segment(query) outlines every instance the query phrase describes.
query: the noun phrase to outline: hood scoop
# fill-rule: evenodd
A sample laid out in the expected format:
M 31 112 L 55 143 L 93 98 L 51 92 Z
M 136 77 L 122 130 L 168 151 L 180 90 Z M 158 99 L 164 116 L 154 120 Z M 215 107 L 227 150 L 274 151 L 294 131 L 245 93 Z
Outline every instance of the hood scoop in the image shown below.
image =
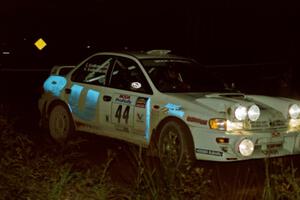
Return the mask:
M 241 93 L 209 93 L 211 94 L 206 94 L 204 97 L 196 99 L 196 102 L 200 103 L 218 112 L 226 112 L 226 109 L 237 103 L 241 102 L 245 103 L 245 95 Z

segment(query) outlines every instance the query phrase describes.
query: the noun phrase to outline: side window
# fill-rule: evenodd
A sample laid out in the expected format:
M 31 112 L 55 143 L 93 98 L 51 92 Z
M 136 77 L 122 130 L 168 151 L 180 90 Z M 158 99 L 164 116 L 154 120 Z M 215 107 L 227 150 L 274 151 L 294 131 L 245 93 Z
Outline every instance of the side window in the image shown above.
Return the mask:
M 85 62 L 72 74 L 71 79 L 72 81 L 76 82 L 87 83 L 95 85 L 99 85 L 104 86 L 106 82 L 106 75 L 109 67 L 113 61 L 113 58 L 107 56 L 103 56 L 99 55 L 91 58 Z
M 109 84 L 110 87 L 132 91 L 146 93 L 150 94 L 153 92 L 152 91 L 144 75 L 138 65 L 132 60 L 125 58 L 121 58 L 121 57 L 116 60 L 112 70 L 110 79 Z

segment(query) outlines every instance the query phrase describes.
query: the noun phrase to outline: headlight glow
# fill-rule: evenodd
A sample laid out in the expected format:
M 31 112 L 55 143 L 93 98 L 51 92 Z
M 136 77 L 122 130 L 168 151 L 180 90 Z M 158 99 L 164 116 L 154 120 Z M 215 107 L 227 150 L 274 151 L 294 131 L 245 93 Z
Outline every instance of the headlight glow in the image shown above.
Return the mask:
M 229 120 L 227 120 L 220 118 L 209 119 L 209 125 L 211 129 L 219 130 L 224 131 L 229 131 L 242 130 L 244 128 L 243 123 L 244 122 L 233 122 Z
M 253 105 L 249 108 L 248 112 L 248 116 L 251 121 L 255 121 L 259 118 L 260 114 L 260 110 L 258 106 L 257 105 Z
M 229 120 L 227 120 L 227 131 L 242 130 L 244 128 L 243 123 L 244 122 L 233 122 Z
M 243 106 L 239 105 L 235 110 L 234 115 L 235 113 L 235 117 L 236 119 L 242 121 L 240 120 L 245 120 L 247 116 L 247 108 Z
M 254 150 L 254 143 L 249 139 L 244 139 L 239 143 L 238 148 L 239 151 L 242 156 L 248 156 L 252 155 L 252 154 Z
M 299 105 L 295 104 L 292 104 L 289 109 L 289 116 L 293 119 L 297 119 L 299 117 L 300 113 L 300 109 Z
M 289 128 L 292 129 L 299 128 L 300 126 L 300 119 L 290 119 L 289 124 Z

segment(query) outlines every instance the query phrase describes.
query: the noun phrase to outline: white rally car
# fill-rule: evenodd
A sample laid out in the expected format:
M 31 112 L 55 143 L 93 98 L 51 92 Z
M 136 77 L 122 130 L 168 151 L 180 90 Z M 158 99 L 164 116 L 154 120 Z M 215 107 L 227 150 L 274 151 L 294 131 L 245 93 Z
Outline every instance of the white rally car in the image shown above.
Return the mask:
M 65 76 L 55 72 L 61 70 L 57 67 L 43 84 L 44 92 L 39 101 L 39 109 L 41 113 L 43 124 L 47 126 L 52 137 L 59 142 L 65 141 L 73 131 L 83 131 L 127 141 L 154 150 L 162 161 L 169 165 L 180 166 L 189 159 L 220 161 L 234 161 L 296 154 L 300 153 L 300 102 L 293 99 L 254 95 L 248 95 L 228 89 L 214 77 L 204 68 L 192 59 L 173 55 L 163 50 L 156 50 L 145 52 L 103 52 L 92 55 L 76 66 Z

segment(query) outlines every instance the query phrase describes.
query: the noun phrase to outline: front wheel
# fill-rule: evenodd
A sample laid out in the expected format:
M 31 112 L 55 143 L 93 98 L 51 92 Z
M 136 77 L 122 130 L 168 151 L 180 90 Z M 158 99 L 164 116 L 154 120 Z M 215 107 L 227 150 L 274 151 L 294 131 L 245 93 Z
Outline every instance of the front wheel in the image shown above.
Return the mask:
M 59 104 L 57 104 L 51 109 L 49 119 L 49 131 L 50 135 L 56 142 L 61 143 L 65 142 L 66 140 L 74 130 L 74 126 L 73 121 L 71 115 L 65 105 Z
M 186 165 L 192 164 L 195 160 L 194 145 L 193 140 L 191 134 L 189 130 L 182 122 L 172 121 L 167 121 L 162 128 L 160 132 L 159 140 L 158 145 L 159 157 L 161 162 L 165 168 L 181 168 Z

